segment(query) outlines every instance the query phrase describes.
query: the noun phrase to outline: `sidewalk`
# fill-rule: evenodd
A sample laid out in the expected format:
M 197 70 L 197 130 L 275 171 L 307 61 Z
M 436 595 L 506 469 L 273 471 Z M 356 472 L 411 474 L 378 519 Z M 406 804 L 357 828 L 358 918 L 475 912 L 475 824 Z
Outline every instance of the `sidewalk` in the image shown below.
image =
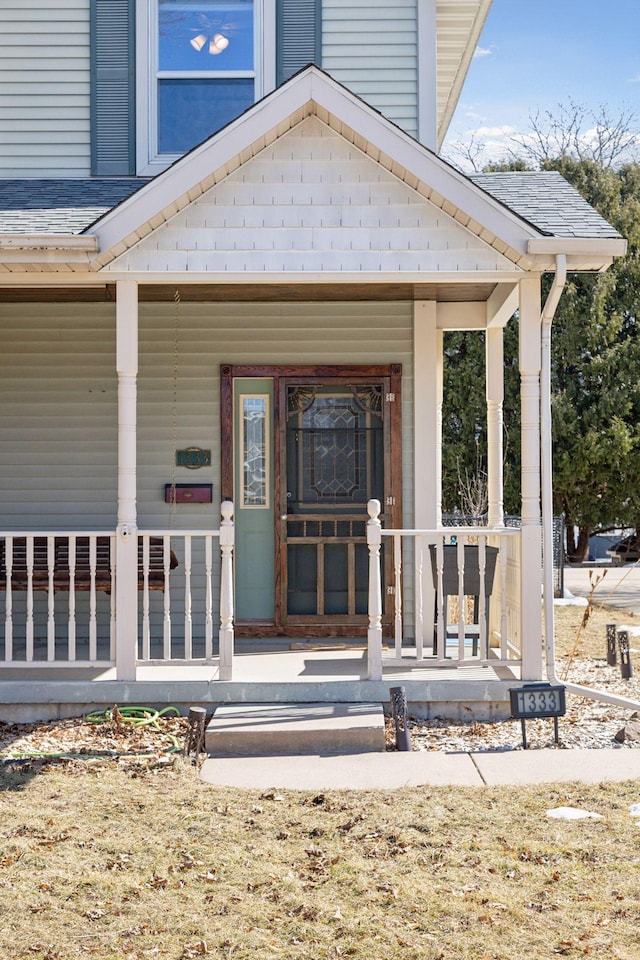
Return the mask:
M 210 757 L 202 766 L 200 779 L 209 784 L 242 789 L 357 790 L 388 789 L 422 786 L 479 786 L 520 785 L 579 781 L 587 783 L 640 779 L 640 749 L 606 749 L 560 750 L 540 749 L 475 753 L 415 752 L 378 752 L 338 755 L 231 757 Z

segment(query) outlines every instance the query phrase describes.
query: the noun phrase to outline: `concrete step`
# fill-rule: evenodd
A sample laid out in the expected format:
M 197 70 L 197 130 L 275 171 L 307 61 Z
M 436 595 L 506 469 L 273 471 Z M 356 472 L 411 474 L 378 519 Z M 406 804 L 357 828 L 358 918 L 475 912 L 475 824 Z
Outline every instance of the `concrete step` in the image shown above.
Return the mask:
M 385 750 L 384 718 L 382 705 L 378 703 L 309 703 L 305 704 L 237 704 L 218 706 L 207 728 L 205 743 L 207 752 L 214 756 L 260 756 L 364 753 Z

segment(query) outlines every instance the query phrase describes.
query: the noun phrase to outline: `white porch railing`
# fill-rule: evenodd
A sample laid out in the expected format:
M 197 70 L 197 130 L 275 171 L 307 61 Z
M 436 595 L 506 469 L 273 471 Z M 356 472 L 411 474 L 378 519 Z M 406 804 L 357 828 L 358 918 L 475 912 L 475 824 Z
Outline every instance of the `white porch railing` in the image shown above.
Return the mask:
M 191 662 L 198 659 L 210 660 L 213 656 L 214 626 L 214 581 L 219 581 L 219 679 L 231 679 L 234 642 L 233 553 L 234 540 L 233 504 L 226 502 L 221 505 L 223 519 L 219 530 L 139 531 L 139 554 L 142 558 L 141 607 L 141 649 L 139 658 L 142 662 L 180 660 Z M 152 609 L 152 595 L 160 575 L 162 579 L 161 608 Z M 153 544 L 162 543 L 161 566 L 159 570 L 157 550 L 155 562 L 153 558 Z M 219 554 L 216 558 L 213 543 L 219 540 Z
M 3 623 L 3 654 L 0 662 L 4 665 L 37 666 L 46 663 L 109 665 L 114 659 L 115 633 L 115 592 L 112 588 L 115 577 L 115 534 L 111 531 L 100 531 L 64 533 L 59 531 L 30 532 L 0 532 L 0 600 Z
M 138 582 L 119 582 L 116 560 L 116 534 L 111 531 L 71 532 L 0 532 L 0 617 L 2 622 L 0 666 L 36 667 L 46 665 L 107 667 L 116 663 L 116 644 L 124 642 L 137 642 L 138 662 L 210 660 L 213 656 L 216 631 L 219 639 L 219 679 L 231 679 L 234 638 L 233 613 L 233 503 L 222 504 L 222 521 L 219 530 L 138 530 Z M 138 614 L 137 641 L 128 624 L 119 632 L 116 617 L 115 590 L 136 590 Z
M 379 501 L 370 501 L 367 534 L 370 555 L 369 572 L 369 614 L 368 647 L 370 679 L 381 679 L 383 663 L 402 665 L 419 664 L 448 667 L 481 666 L 515 666 L 521 663 L 520 633 L 520 531 L 516 528 L 457 527 L 427 530 L 383 529 L 379 520 L 380 506 Z M 381 550 L 383 536 L 391 541 L 393 553 L 393 651 L 383 653 Z M 410 596 L 409 584 L 413 586 L 412 599 L 407 610 L 406 599 Z

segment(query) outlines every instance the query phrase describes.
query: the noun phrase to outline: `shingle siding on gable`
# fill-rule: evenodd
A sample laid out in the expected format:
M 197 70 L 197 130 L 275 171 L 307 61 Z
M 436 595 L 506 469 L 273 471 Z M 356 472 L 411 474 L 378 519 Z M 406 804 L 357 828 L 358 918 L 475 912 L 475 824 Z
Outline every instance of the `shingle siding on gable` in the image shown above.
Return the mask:
M 90 118 L 89 0 L 65 0 L 54 4 L 44 0 L 4 0 L 0 8 L 0 176 L 87 176 L 90 168 Z
M 212 273 L 293 273 L 342 271 L 353 274 L 372 272 L 395 272 L 399 277 L 410 271 L 516 270 L 512 263 L 315 117 L 309 117 L 246 163 L 106 267 L 105 271 L 208 271 Z
M 385 0 L 323 0 L 322 31 L 322 67 L 336 79 L 413 136 L 417 136 L 417 113 L 418 107 L 417 84 L 417 0 L 400 0 L 392 4 Z

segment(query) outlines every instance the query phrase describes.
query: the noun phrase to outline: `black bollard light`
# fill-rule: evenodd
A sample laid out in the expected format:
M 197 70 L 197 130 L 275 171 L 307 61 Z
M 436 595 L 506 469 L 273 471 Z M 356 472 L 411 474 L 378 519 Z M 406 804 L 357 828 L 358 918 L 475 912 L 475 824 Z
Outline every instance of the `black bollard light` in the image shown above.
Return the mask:
M 607 653 L 607 664 L 614 667 L 617 663 L 616 640 L 616 624 L 606 624 L 606 631 Z
M 618 633 L 618 643 L 620 655 L 620 661 L 621 677 L 624 679 L 630 679 L 632 676 L 632 666 L 630 658 L 629 642 L 628 631 L 621 629 Z
M 412 751 L 411 738 L 408 723 L 408 714 L 405 687 L 398 687 L 390 688 L 390 694 L 392 713 L 395 725 L 396 745 L 396 749 L 400 751 Z

